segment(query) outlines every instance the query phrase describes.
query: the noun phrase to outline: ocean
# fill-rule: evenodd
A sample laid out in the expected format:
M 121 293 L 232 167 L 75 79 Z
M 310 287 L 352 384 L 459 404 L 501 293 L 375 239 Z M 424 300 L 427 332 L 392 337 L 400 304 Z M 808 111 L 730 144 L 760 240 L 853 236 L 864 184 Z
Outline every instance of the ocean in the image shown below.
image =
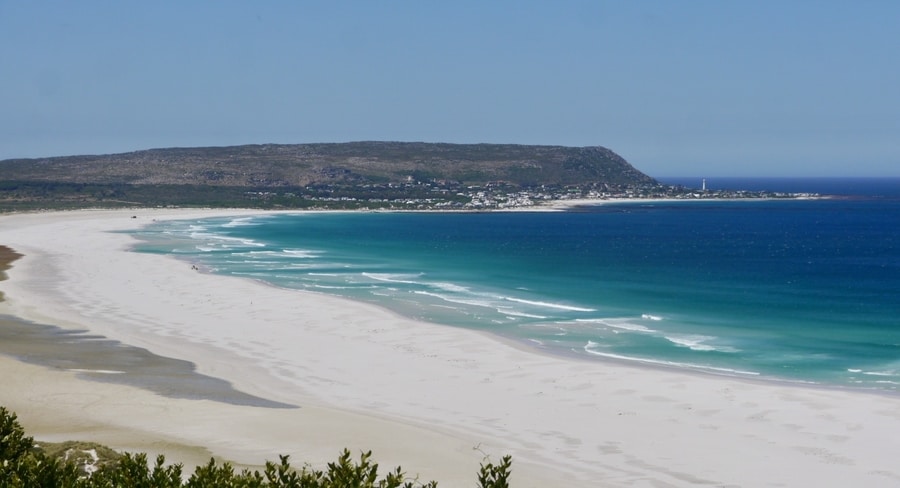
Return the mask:
M 768 380 L 900 392 L 900 179 L 706 179 L 709 188 L 812 192 L 837 196 L 828 199 L 737 201 L 626 202 L 582 207 L 563 212 L 407 213 L 328 212 L 157 222 L 134 233 L 141 241 L 134 251 L 174 255 L 210 272 L 373 303 L 409 317 L 450 326 L 487 331 L 547 353 Z M 665 183 L 700 187 L 700 178 L 663 179 Z

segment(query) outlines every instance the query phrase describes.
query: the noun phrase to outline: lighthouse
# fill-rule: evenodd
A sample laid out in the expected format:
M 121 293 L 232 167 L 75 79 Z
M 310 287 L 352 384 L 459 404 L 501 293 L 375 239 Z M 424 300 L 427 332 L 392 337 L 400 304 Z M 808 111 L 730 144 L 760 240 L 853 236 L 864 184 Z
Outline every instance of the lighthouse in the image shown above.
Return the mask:
M 702 191 L 706 191 L 706 180 L 704 177 L 702 180 Z

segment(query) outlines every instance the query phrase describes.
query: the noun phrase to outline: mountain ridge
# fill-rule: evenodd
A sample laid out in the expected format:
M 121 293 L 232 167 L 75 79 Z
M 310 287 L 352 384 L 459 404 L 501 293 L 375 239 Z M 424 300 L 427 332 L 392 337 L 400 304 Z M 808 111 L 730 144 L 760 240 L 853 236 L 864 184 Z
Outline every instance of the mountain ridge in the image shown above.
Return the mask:
M 121 184 L 184 184 L 226 186 L 277 187 L 328 184 L 379 183 L 437 179 L 458 181 L 463 184 L 484 184 L 495 180 L 521 186 L 599 183 L 622 185 L 655 183 L 653 179 L 637 170 L 616 153 L 602 146 L 575 147 L 540 145 L 494 144 L 465 144 L 377 141 L 361 141 L 344 143 L 260 144 L 229 146 L 159 148 L 113 154 L 64 156 L 44 158 L 12 159 L 0 161 L 0 178 L 5 180 Z
M 576 147 L 536 145 L 361 141 L 344 143 L 276 144 L 149 149 L 115 154 L 0 160 L 0 211 L 49 208 L 119 207 L 124 206 L 187 206 L 293 208 L 463 209 L 531 205 L 534 200 L 616 192 L 660 186 L 656 180 L 641 172 L 612 150 L 601 146 Z

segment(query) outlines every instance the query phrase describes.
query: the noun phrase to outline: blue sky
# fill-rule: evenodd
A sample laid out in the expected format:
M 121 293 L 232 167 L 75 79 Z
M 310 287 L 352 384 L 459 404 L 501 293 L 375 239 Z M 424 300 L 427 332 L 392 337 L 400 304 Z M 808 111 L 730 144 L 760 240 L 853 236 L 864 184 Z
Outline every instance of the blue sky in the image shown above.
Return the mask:
M 109 153 L 159 147 L 378 140 L 472 143 L 481 142 L 609 147 L 651 176 L 900 176 L 900 2 L 892 1 L 493 1 L 353 1 L 192 1 L 0 1 L 0 158 Z

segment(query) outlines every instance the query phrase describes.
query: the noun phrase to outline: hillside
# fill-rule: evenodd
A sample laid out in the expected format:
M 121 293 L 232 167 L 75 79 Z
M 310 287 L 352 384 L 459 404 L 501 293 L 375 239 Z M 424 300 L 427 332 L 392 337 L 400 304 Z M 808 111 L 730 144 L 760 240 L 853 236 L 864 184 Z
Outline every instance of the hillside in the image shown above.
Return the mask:
M 249 192 L 272 194 L 336 191 L 342 195 L 385 193 L 398 197 L 398 188 L 404 186 L 412 192 L 423 189 L 408 186 L 426 184 L 434 188 L 449 190 L 500 184 L 509 189 L 576 186 L 580 188 L 647 186 L 657 184 L 653 179 L 637 170 L 611 150 L 599 146 L 589 147 L 383 142 L 338 143 L 154 149 L 120 154 L 0 160 L 0 204 L 45 203 L 59 205 L 65 202 L 75 203 L 199 205 L 233 204 Z

